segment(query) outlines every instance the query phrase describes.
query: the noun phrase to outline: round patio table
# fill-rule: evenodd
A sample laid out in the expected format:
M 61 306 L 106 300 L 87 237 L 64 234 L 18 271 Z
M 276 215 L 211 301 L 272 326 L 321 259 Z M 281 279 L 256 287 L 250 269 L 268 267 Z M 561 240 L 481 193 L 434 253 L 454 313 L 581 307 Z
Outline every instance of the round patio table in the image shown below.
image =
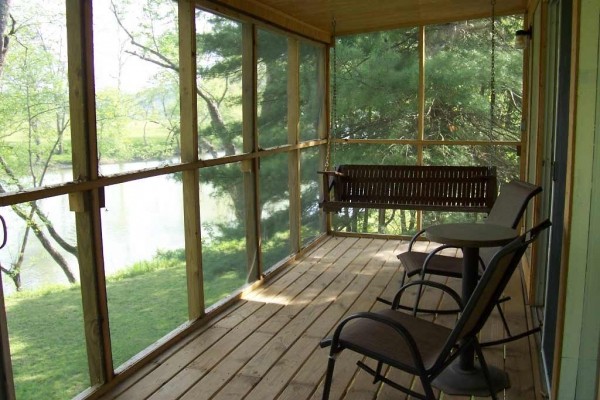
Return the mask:
M 479 256 L 479 248 L 486 247 L 494 247 L 506 245 L 517 236 L 517 231 L 510 228 L 493 224 L 481 223 L 453 223 L 430 226 L 426 231 L 426 237 L 432 241 L 462 248 L 463 256 L 462 291 L 461 295 L 463 304 L 467 303 L 478 282 Z M 489 389 L 482 371 L 479 366 L 475 364 L 473 348 L 467 348 L 454 363 L 447 368 L 434 380 L 433 384 L 447 394 L 456 395 L 489 396 Z M 509 386 L 508 377 L 504 371 L 488 365 L 494 390 L 499 391 Z

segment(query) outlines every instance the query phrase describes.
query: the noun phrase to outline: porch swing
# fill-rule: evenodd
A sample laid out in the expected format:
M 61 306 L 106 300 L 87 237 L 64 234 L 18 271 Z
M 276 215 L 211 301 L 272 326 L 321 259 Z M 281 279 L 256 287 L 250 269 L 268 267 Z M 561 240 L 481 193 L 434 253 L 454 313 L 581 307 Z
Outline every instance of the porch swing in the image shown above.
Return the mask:
M 397 209 L 427 211 L 489 212 L 496 199 L 497 193 L 497 183 L 496 166 L 446 166 L 346 164 L 330 169 L 331 147 L 335 139 L 336 125 L 337 89 L 337 59 L 336 48 L 334 44 L 333 58 L 332 113 L 326 151 L 325 171 L 319 171 L 323 176 L 323 199 L 318 205 L 326 212 L 340 212 L 343 208 L 384 209 Z M 495 43 L 496 37 L 494 7 L 495 0 L 492 0 L 490 104 L 490 141 L 492 140 L 495 103 Z M 335 19 L 332 24 L 335 39 Z

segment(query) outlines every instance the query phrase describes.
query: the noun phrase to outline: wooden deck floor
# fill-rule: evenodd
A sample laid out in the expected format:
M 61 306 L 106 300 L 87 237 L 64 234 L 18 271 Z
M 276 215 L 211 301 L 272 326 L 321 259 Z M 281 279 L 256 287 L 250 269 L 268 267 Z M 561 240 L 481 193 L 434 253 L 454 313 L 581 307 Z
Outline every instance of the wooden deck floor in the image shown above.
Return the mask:
M 180 344 L 106 395 L 105 399 L 282 399 L 320 399 L 328 349 L 318 348 L 319 340 L 328 335 L 342 317 L 354 312 L 386 307 L 374 300 L 378 296 L 391 297 L 397 288 L 402 270 L 394 255 L 406 248 L 407 242 L 394 240 L 330 237 L 268 284 L 252 292 Z M 512 386 L 504 392 L 504 399 L 538 399 L 534 386 L 534 376 L 528 338 L 485 350 L 487 363 L 506 369 Z M 334 376 L 332 398 L 355 399 L 405 399 L 406 395 L 385 385 L 373 384 L 371 378 L 356 367 L 357 355 L 346 350 L 338 359 Z M 516 332 L 526 327 L 520 277 L 516 274 L 507 290 L 513 299 L 504 305 L 511 326 Z M 483 340 L 502 337 L 504 332 L 495 312 L 482 332 Z M 443 305 L 446 299 L 440 295 L 427 293 L 426 301 L 430 305 Z M 405 383 L 413 378 L 390 369 L 387 375 Z M 442 324 L 452 324 L 454 316 L 440 316 L 435 319 Z M 462 397 L 439 394 L 439 399 L 467 399 Z M 424 242 L 418 245 L 424 250 L 429 244 Z

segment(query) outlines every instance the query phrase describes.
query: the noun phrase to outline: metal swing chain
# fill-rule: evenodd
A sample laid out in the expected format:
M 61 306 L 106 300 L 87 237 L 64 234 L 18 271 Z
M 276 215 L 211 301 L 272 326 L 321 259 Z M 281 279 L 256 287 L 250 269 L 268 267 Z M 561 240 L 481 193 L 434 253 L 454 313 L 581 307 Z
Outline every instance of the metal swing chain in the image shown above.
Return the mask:
M 496 97 L 495 80 L 495 64 L 496 30 L 496 23 L 495 10 L 496 0 L 491 0 L 491 62 L 490 85 L 490 125 L 489 138 L 492 142 L 494 137 L 493 130 L 494 126 L 495 106 Z
M 337 111 L 337 47 L 335 42 L 336 40 L 336 23 L 335 18 L 332 22 L 333 41 L 334 39 L 333 48 L 333 72 L 332 93 L 331 116 L 330 127 L 329 132 L 327 138 L 327 147 L 325 165 L 325 171 L 329 170 L 330 164 L 332 141 L 332 135 L 335 139 L 335 131 Z

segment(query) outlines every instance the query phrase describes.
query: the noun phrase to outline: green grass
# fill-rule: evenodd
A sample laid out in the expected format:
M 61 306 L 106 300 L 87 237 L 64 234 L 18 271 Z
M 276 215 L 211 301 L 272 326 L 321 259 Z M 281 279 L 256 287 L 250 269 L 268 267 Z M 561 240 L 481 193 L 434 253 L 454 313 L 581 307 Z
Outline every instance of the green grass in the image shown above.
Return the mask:
M 63 399 L 73 397 L 89 386 L 86 348 L 84 336 L 80 286 L 45 288 L 41 290 L 19 293 L 6 298 L 6 304 L 12 360 L 18 399 Z M 184 262 L 181 258 L 182 252 L 159 252 L 153 260 L 139 262 L 124 272 L 107 279 L 107 291 L 114 365 L 118 366 L 187 320 L 187 294 Z M 245 278 L 231 269 L 212 273 L 205 283 L 205 304 L 213 304 L 244 284 Z

